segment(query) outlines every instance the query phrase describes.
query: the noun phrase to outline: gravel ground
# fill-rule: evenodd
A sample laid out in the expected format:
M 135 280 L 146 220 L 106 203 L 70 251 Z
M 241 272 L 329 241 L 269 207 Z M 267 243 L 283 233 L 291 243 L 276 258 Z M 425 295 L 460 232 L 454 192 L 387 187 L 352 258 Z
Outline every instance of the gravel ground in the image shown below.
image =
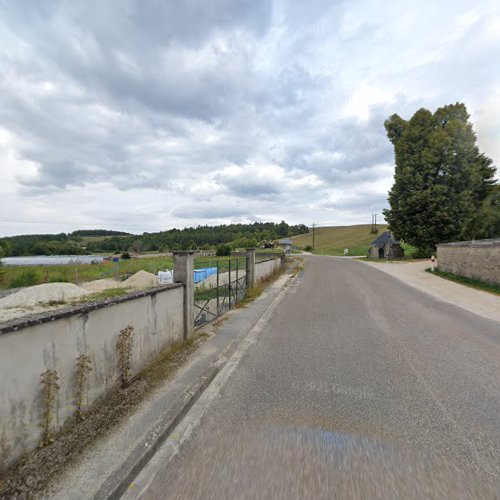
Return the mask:
M 450 281 L 424 271 L 430 267 L 430 261 L 404 262 L 385 262 L 361 261 L 367 264 L 405 282 L 405 283 L 438 299 L 458 306 L 471 312 L 496 321 L 500 321 L 500 297 L 493 294 Z

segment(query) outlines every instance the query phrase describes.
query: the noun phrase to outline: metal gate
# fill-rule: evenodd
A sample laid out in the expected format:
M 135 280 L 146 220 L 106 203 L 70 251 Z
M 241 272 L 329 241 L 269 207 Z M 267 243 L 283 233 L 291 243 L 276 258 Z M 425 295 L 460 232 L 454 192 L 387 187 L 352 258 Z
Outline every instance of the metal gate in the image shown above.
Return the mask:
M 196 285 L 194 295 L 194 325 L 198 326 L 212 321 L 237 305 L 246 295 L 247 286 L 246 273 L 246 258 L 235 258 L 226 260 L 218 260 L 216 263 L 217 272 L 202 282 Z

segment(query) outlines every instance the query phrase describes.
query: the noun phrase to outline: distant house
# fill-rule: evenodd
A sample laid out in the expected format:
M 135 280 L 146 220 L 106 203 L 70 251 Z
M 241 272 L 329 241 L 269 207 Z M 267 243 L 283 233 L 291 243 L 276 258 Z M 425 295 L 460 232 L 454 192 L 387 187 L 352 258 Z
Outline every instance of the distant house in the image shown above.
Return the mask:
M 274 244 L 273 243 L 266 240 L 263 240 L 260 244 L 261 248 L 265 249 L 274 248 Z
M 399 258 L 404 257 L 404 250 L 401 246 L 400 242 L 395 239 L 393 235 L 388 231 L 387 230 L 371 243 L 368 254 L 368 258 L 387 258 L 385 259 L 394 258 Z

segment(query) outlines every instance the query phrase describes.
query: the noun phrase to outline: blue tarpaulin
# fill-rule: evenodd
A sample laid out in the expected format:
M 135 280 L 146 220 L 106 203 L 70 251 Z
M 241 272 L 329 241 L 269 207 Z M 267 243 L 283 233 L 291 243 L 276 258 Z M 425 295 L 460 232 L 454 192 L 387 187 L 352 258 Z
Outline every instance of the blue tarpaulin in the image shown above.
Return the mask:
M 205 280 L 206 279 L 210 276 L 216 274 L 217 272 L 217 267 L 210 267 L 208 268 L 195 269 L 194 272 L 194 282 L 195 284 Z

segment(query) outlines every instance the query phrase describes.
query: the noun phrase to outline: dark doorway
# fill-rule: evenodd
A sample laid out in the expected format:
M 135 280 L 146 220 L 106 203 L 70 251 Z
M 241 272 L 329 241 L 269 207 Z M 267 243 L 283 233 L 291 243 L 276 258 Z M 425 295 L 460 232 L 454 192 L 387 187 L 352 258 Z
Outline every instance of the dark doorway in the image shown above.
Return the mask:
M 379 249 L 379 258 L 383 259 L 385 256 L 384 248 L 383 247 Z

